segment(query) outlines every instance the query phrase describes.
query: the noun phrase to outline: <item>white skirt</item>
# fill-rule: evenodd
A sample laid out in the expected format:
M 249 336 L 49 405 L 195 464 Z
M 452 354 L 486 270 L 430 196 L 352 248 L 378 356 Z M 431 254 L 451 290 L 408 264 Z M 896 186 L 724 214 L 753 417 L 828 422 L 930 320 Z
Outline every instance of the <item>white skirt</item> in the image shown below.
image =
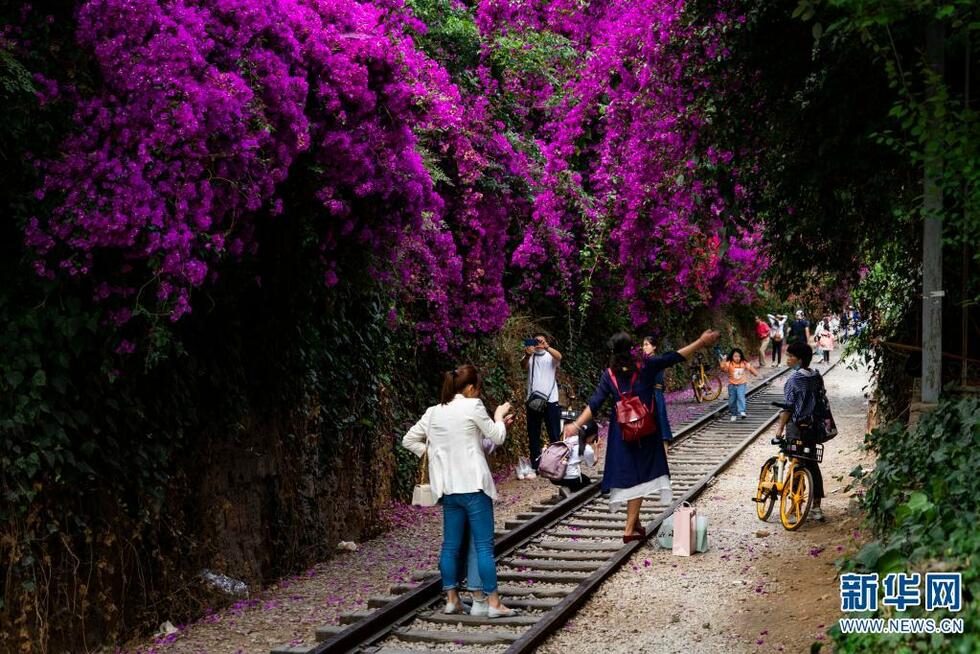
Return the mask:
M 629 500 L 645 497 L 659 490 L 661 500 L 667 503 L 672 502 L 672 494 L 669 475 L 663 475 L 650 481 L 627 488 L 612 488 L 608 499 L 611 512 L 621 511 Z

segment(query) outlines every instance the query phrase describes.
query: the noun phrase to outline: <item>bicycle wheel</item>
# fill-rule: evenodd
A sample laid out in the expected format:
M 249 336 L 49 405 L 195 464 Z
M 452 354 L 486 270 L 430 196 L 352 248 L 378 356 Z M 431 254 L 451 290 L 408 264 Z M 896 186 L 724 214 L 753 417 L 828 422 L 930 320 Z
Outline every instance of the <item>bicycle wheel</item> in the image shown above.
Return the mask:
M 714 401 L 720 396 L 722 389 L 722 379 L 718 376 L 712 376 L 707 378 L 703 392 L 704 401 Z
M 761 469 L 757 491 L 755 498 L 758 519 L 765 521 L 768 520 L 775 505 L 776 498 L 778 494 L 775 487 L 776 481 L 776 467 L 777 457 L 772 457 L 763 464 Z
M 696 379 L 692 379 L 691 384 L 695 399 L 699 403 L 703 403 L 701 386 L 699 384 Z
M 812 476 L 809 470 L 801 467 L 794 466 L 789 479 L 780 496 L 780 517 L 783 527 L 787 530 L 796 530 L 802 525 L 806 518 L 812 505 L 813 483 Z

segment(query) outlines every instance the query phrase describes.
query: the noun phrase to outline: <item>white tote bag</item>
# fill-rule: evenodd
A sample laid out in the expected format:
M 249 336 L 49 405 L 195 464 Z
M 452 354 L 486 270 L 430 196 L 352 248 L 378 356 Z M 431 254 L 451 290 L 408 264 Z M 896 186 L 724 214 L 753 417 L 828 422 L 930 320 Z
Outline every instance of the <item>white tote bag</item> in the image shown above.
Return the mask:
M 427 451 L 421 457 L 421 465 L 419 483 L 415 485 L 413 491 L 412 504 L 419 506 L 432 506 L 436 504 L 433 494 L 431 486 L 428 482 L 428 478 Z

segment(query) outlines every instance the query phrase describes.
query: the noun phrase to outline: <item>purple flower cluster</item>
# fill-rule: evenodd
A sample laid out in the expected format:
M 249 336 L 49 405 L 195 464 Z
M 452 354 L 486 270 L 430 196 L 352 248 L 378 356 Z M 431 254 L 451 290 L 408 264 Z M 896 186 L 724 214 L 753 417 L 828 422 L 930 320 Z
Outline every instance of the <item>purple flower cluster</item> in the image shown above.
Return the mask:
M 399 0 L 86 0 L 78 11 L 77 41 L 94 56 L 102 84 L 88 97 L 41 79 L 46 101 L 71 95 L 76 129 L 63 143 L 61 158 L 43 163 L 44 181 L 36 196 L 48 203 L 25 231 L 39 274 L 91 277 L 95 301 L 111 302 L 113 322 L 123 325 L 140 309 L 178 319 L 191 310 L 192 291 L 215 279 L 222 264 L 256 251 L 255 225 L 287 211 L 279 186 L 299 168 L 313 181 L 324 283 L 332 287 L 344 273 L 343 252 L 367 252 L 371 273 L 391 291 L 392 320 L 409 319 L 425 340 L 445 350 L 455 336 L 497 330 L 510 313 L 504 277 L 509 269 L 524 276 L 517 290 L 533 288 L 585 298 L 584 281 L 602 260 L 621 268 L 604 300 L 626 303 L 635 323 L 645 323 L 656 308 L 739 301 L 751 297 L 762 269 L 757 232 L 743 227 L 749 191 L 733 153 L 710 146 L 706 98 L 717 97 L 707 64 L 726 55 L 723 33 L 741 20 L 724 13 L 693 18 L 680 0 L 599 0 L 584 10 L 573 0 L 545 3 L 483 0 L 471 11 L 481 32 L 483 64 L 474 72 L 483 92 L 461 92 L 442 65 L 422 52 L 412 38 L 426 29 Z M 565 44 L 546 72 L 490 65 L 505 35 L 547 34 Z M 515 109 L 504 124 L 499 118 L 505 97 Z M 735 189 L 734 199 L 722 194 L 719 178 Z
M 581 54 L 560 87 L 551 88 L 555 119 L 542 125 L 544 170 L 530 225 L 513 256 L 513 266 L 527 270 L 526 287 L 541 286 L 566 290 L 580 288 L 596 265 L 596 253 L 621 271 L 611 291 L 628 306 L 634 324 L 646 324 L 656 309 L 743 301 L 754 296 L 756 283 L 766 266 L 758 255 L 759 232 L 736 225 L 748 222 L 739 213 L 750 193 L 740 181 L 734 153 L 713 147 L 708 137 L 711 106 L 705 99 L 724 95 L 711 87 L 710 62 L 730 54 L 724 46 L 724 33 L 745 20 L 720 11 L 708 16 L 689 16 L 684 2 L 663 0 L 593 2 L 585 13 L 570 2 L 525 5 L 501 0 L 487 0 L 481 4 L 481 28 L 503 34 L 523 30 L 548 30 L 567 39 Z M 722 193 L 719 177 L 734 188 L 733 199 Z M 538 79 L 529 85 L 540 95 Z
M 434 334 L 452 319 L 465 317 L 465 329 L 482 331 L 498 327 L 507 316 L 502 286 L 502 264 L 510 203 L 481 195 L 477 183 L 502 162 L 521 170 L 509 143 L 488 129 L 477 103 L 465 103 L 443 69 L 416 49 L 402 29 L 407 20 L 398 7 L 343 0 L 279 0 L 171 1 L 89 0 L 78 11 L 78 41 L 97 61 L 103 84 L 95 96 L 75 99 L 77 131 L 63 143 L 63 157 L 47 163 L 39 198 L 54 197 L 53 211 L 30 222 L 25 237 L 38 254 L 39 274 L 93 275 L 96 299 L 129 298 L 142 307 L 164 308 L 174 321 L 191 310 L 190 291 L 215 277 L 218 262 L 256 248 L 252 230 L 257 219 L 271 220 L 284 209 L 276 188 L 294 170 L 299 153 L 310 152 L 320 206 L 324 280 L 330 286 L 338 280 L 336 253 L 345 246 L 372 251 L 381 277 L 413 302 L 427 305 L 430 322 L 419 327 Z M 451 197 L 440 196 L 422 155 L 425 141 L 434 142 L 436 163 L 452 162 L 456 176 Z M 116 312 L 116 322 L 126 322 L 131 312 Z

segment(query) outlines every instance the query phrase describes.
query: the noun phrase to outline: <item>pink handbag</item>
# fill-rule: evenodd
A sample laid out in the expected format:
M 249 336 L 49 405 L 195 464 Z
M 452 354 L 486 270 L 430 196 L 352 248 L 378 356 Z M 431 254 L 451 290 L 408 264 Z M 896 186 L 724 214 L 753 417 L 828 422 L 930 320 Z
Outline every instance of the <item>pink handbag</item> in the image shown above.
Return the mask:
M 673 533 L 672 554 L 680 556 L 690 556 L 695 552 L 696 532 L 696 510 L 688 502 L 684 502 L 681 506 L 676 509 L 673 515 Z

